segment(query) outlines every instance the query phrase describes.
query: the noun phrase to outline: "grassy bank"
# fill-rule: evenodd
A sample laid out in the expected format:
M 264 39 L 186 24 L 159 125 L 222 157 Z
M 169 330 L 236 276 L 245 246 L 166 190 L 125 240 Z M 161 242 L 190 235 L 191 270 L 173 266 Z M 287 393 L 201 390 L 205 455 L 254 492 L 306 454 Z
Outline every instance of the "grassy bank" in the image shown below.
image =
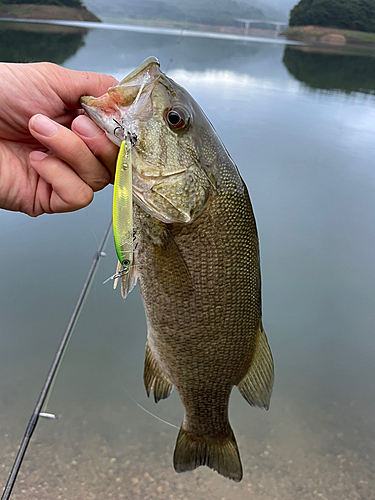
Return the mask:
M 311 44 L 338 45 L 352 45 L 375 46 L 375 33 L 369 33 L 356 31 L 314 26 L 293 26 L 284 31 L 281 35 L 286 37 L 287 39 L 301 41 Z

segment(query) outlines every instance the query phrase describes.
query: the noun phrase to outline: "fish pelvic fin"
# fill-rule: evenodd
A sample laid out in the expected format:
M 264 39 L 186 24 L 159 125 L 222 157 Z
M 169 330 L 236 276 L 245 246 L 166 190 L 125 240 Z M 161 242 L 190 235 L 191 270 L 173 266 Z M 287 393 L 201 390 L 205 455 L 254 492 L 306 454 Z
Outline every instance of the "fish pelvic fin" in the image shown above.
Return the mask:
M 243 473 L 238 447 L 232 430 L 230 428 L 230 434 L 223 438 L 202 436 L 198 436 L 185 430 L 182 425 L 178 435 L 174 452 L 174 469 L 179 473 L 193 470 L 200 466 L 205 465 L 219 473 L 221 475 L 237 482 L 241 481 Z
M 148 397 L 150 396 L 151 390 L 153 391 L 154 399 L 156 403 L 162 399 L 166 399 L 170 394 L 173 388 L 173 384 L 171 382 L 161 369 L 153 354 L 152 353 L 147 340 L 146 342 L 146 351 L 144 369 L 144 383 Z
M 274 379 L 274 366 L 271 351 L 261 321 L 257 335 L 256 344 L 250 367 L 248 371 L 241 381 L 237 384 L 237 388 L 245 399 L 250 405 L 262 408 L 269 409 L 270 401 Z

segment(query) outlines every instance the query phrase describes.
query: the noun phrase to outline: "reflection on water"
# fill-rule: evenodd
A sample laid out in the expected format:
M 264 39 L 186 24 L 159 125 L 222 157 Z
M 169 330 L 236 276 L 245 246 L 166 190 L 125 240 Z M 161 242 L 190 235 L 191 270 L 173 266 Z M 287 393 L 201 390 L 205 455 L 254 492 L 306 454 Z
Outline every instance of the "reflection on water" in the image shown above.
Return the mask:
M 5 62 L 36 62 L 47 61 L 62 64 L 69 58 L 73 56 L 84 44 L 84 40 L 87 30 L 74 28 L 56 27 L 41 25 L 36 30 L 34 26 L 20 23 L 14 23 L 0 22 L 0 61 Z
M 244 480 L 237 485 L 206 469 L 178 476 L 173 470 L 172 455 L 177 431 L 144 412 L 131 398 L 162 418 L 179 426 L 183 411 L 176 392 L 157 405 L 146 397 L 142 379 L 146 324 L 138 289 L 134 290 L 125 302 L 103 281 L 114 272 L 116 255 L 110 242 L 60 372 L 48 409 L 62 416 L 56 422 L 41 421 L 15 491 L 15 500 L 94 499 L 222 500 L 375 499 L 374 467 L 375 459 L 374 314 L 375 234 L 375 180 L 373 157 L 375 134 L 375 105 L 373 99 L 342 98 L 342 92 L 306 93 L 283 62 L 284 48 L 279 45 L 191 39 L 150 34 L 98 30 L 88 32 L 84 45 L 63 64 L 69 68 L 109 72 L 121 79 L 151 53 L 194 95 L 215 127 L 238 166 L 251 193 L 259 230 L 263 279 L 264 324 L 275 357 L 276 381 L 269 413 L 249 407 L 235 390 L 231 398 L 230 417 L 237 437 L 244 466 Z M 16 213 L 0 212 L 0 462 L 0 484 L 4 483 L 14 453 L 85 278 L 95 249 L 111 214 L 111 187 L 97 194 L 90 208 L 76 213 L 41 217 L 35 220 Z M 342 56 L 346 74 L 363 74 L 352 87 L 374 89 L 368 83 L 372 77 L 372 63 L 361 66 L 359 59 Z M 323 80 L 330 80 L 330 65 L 316 63 Z
M 363 56 L 328 54 L 315 53 L 295 48 L 286 48 L 284 53 L 283 62 L 290 74 L 309 88 L 314 89 L 321 89 L 331 91 L 340 91 L 348 94 L 352 92 L 359 92 L 369 94 L 375 94 L 375 57 Z

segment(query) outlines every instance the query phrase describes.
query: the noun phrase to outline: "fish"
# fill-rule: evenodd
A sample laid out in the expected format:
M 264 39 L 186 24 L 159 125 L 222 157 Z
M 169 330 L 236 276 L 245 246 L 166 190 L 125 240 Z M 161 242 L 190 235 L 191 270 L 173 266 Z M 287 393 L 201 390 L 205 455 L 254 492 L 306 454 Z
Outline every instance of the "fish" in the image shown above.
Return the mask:
M 268 410 L 274 379 L 273 359 L 262 322 L 260 261 L 258 233 L 248 190 L 235 164 L 212 125 L 198 104 L 186 90 L 163 73 L 156 57 L 149 57 L 118 84 L 101 97 L 82 96 L 81 104 L 88 116 L 103 129 L 111 141 L 118 145 L 126 138 L 131 142 L 134 230 L 134 258 L 128 272 L 122 276 L 122 294 L 124 299 L 138 281 L 147 319 L 147 334 L 144 371 L 144 382 L 148 397 L 152 392 L 155 402 L 167 398 L 175 386 L 186 412 L 177 437 L 173 458 L 174 469 L 178 472 L 190 471 L 204 465 L 237 482 L 244 476 L 238 447 L 228 416 L 229 398 L 234 385 L 250 405 Z

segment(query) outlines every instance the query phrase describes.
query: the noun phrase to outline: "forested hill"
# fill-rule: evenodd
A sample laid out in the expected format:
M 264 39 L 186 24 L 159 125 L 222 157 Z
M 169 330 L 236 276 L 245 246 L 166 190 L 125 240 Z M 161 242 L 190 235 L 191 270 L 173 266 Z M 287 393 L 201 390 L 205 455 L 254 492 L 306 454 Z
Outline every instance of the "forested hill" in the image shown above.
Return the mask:
M 104 0 L 85 0 L 86 6 L 104 21 L 108 20 L 122 22 L 123 19 L 169 21 L 173 22 L 228 26 L 229 25 L 236 25 L 234 18 L 264 19 L 267 17 L 260 7 L 261 3 L 256 0 L 257 6 L 237 0 L 138 0 L 112 0 L 108 2 Z
M 70 7 L 77 8 L 83 8 L 84 6 L 81 0 L 1 0 L 1 4 L 7 5 L 12 4 L 24 4 L 47 5 L 53 5 Z
M 100 22 L 100 19 L 87 9 L 81 0 L 0 0 L 0 17 L 35 19 L 47 19 L 70 20 Z
M 309 25 L 338 28 L 368 32 L 375 32 L 375 0 L 301 0 L 292 10 L 290 16 L 290 26 L 304 26 Z

